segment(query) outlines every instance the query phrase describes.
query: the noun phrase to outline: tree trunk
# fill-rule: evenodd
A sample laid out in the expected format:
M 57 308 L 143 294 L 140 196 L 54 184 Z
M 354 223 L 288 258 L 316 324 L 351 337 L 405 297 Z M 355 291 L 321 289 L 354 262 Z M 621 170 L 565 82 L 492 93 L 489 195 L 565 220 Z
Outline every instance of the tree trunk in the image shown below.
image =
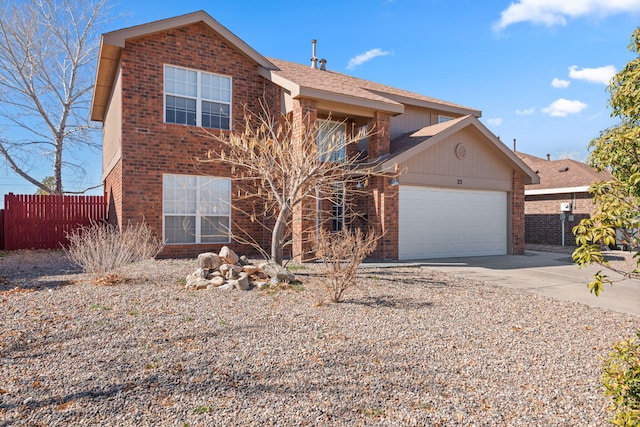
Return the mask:
M 285 228 L 287 223 L 287 219 L 289 215 L 290 209 L 288 208 L 282 208 L 279 213 L 272 231 L 271 248 L 271 260 L 282 266 L 283 260 L 283 249 L 282 245 Z

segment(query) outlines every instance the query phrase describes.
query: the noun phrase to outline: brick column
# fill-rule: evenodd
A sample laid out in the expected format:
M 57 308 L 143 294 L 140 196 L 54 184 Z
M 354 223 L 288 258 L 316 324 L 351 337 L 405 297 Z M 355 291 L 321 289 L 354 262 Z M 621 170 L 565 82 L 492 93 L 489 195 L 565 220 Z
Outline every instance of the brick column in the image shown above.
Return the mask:
M 387 176 L 376 176 L 369 179 L 369 183 L 370 193 L 368 205 L 368 214 L 369 224 L 377 234 L 383 236 L 378 242 L 376 250 L 370 256 L 379 259 L 398 259 L 399 246 L 398 231 L 399 186 L 392 186 L 389 184 L 391 177 Z
M 512 195 L 511 199 L 512 225 L 512 255 L 523 255 L 525 251 L 525 214 L 524 191 L 524 186 L 522 178 L 518 172 L 514 170 L 512 173 Z
M 375 159 L 382 155 L 390 153 L 390 117 L 388 114 L 380 112 L 376 112 L 373 118 L 368 121 L 368 129 L 371 133 L 368 137 L 368 156 L 370 160 Z
M 315 223 L 313 217 L 313 211 L 315 208 L 315 201 L 311 199 L 310 200 L 297 206 L 292 214 L 292 256 L 295 261 L 300 262 L 308 261 L 314 258 L 313 249 L 313 242 L 315 238 Z M 292 121 L 293 129 L 292 144 L 298 144 L 305 143 L 305 140 L 308 136 L 303 135 L 306 129 L 307 133 L 314 126 L 317 119 L 316 101 L 301 99 L 302 100 L 293 99 Z M 316 141 L 306 141 L 308 144 Z

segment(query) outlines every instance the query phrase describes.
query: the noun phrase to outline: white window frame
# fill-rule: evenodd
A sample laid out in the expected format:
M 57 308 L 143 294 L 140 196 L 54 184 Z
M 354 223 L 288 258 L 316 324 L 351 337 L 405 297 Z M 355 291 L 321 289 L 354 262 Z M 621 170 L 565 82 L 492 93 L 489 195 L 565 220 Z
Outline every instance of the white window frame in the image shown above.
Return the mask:
M 337 162 L 344 162 L 346 158 L 346 137 L 347 128 L 346 123 L 333 121 L 318 118 L 317 123 L 318 134 L 316 143 L 318 152 L 318 157 L 321 162 L 326 162 L 330 161 Z M 324 144 L 327 138 L 331 138 L 339 132 L 342 132 L 342 138 L 339 143 L 340 147 L 338 151 L 328 152 L 327 151 Z M 328 135 L 324 135 L 323 131 L 327 129 L 332 132 Z
M 231 76 L 207 72 L 169 64 L 164 64 L 163 71 L 163 117 L 164 123 L 202 127 L 202 120 L 203 102 L 211 102 L 221 104 L 228 105 L 229 109 L 228 124 L 227 128 L 221 127 L 217 128 L 213 127 L 207 127 L 214 129 L 231 130 L 232 126 L 232 118 L 233 80 Z M 195 124 L 186 123 L 179 123 L 167 121 L 167 96 L 187 99 L 196 101 L 196 120 Z M 197 92 L 195 97 L 190 95 L 174 92 L 167 91 L 167 68 L 172 68 L 178 70 L 183 70 L 196 73 L 196 82 Z M 207 97 L 203 96 L 202 75 L 206 75 L 228 80 L 229 84 L 229 91 L 228 101 L 219 98 Z
M 163 174 L 162 191 L 163 191 L 162 220 L 163 241 L 168 245 L 218 244 L 226 244 L 231 242 L 231 202 L 232 196 L 231 179 L 226 177 L 204 176 L 196 175 L 174 174 Z M 191 211 L 185 211 L 177 212 L 174 206 L 174 212 L 168 212 L 168 205 L 170 204 L 165 195 L 168 191 L 167 182 L 170 177 L 180 177 L 184 179 L 195 179 L 195 200 L 175 200 L 174 202 L 183 202 L 188 203 L 195 202 L 195 208 Z M 192 217 L 195 224 L 194 238 L 194 242 L 168 242 L 166 230 L 166 217 Z M 202 205 L 208 202 L 201 200 L 202 196 L 201 188 L 213 181 L 219 181 L 226 185 L 225 194 L 229 197 L 219 201 L 224 207 L 218 212 L 211 212 L 206 210 Z M 202 222 L 208 217 L 214 217 L 227 218 L 228 231 L 225 239 L 219 239 L 215 241 L 202 241 Z M 194 189 L 190 187 L 182 190 L 186 192 Z M 172 190 L 179 190 L 175 186 Z

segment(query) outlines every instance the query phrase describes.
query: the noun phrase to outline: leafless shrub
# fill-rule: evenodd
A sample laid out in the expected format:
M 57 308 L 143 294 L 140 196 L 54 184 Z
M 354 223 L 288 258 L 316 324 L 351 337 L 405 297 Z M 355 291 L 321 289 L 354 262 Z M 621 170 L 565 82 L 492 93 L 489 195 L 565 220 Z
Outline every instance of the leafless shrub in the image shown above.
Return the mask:
M 114 225 L 102 223 L 94 223 L 90 226 L 79 228 L 68 234 L 69 246 L 65 251 L 68 258 L 83 269 L 87 273 L 100 276 L 111 273 L 128 264 L 152 258 L 156 256 L 164 245 L 145 223 L 140 223 L 128 226 L 121 231 Z
M 371 231 L 365 235 L 359 228 L 354 231 L 344 230 L 334 233 L 321 229 L 318 234 L 316 245 L 316 256 L 321 260 L 325 267 L 323 283 L 331 301 L 336 302 L 341 302 L 345 291 L 350 288 L 356 286 L 356 276 L 358 267 L 362 262 L 375 248 L 379 238 Z

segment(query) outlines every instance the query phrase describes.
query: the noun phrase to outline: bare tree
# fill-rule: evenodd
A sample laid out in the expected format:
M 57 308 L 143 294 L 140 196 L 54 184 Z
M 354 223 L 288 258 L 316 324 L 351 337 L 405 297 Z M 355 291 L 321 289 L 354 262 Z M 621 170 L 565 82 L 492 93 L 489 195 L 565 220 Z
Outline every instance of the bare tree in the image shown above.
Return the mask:
M 323 121 L 321 125 L 306 118 L 296 127 L 289 116 L 273 116 L 264 108 L 260 114 L 246 112 L 244 132 L 228 134 L 205 132 L 217 147 L 209 151 L 207 158 L 199 158 L 198 162 L 223 162 L 232 167 L 233 179 L 243 183 L 236 196 L 259 201 L 251 211 L 242 212 L 271 232 L 270 259 L 282 265 L 285 246 L 291 243 L 289 239 L 294 233 L 299 240 L 303 235 L 315 237 L 314 231 L 337 219 L 346 225 L 358 214 L 351 207 L 355 199 L 365 193 L 361 188 L 368 177 L 374 174 L 373 166 L 364 162 L 359 154 L 347 149 L 349 145 L 367 137 L 373 130 L 352 135 L 338 130 L 344 122 Z M 232 236 L 239 242 L 251 244 L 259 250 L 260 246 L 245 232 L 243 237 L 236 233 Z M 297 224 L 304 223 L 308 226 L 300 230 L 292 221 L 296 215 Z M 307 239 L 310 247 L 314 240 Z
M 88 115 L 94 76 L 94 71 L 99 43 L 99 26 L 105 22 L 106 0 L 29 0 L 0 2 L 0 113 L 10 130 L 5 129 L 5 138 L 0 138 L 0 153 L 14 172 L 44 192 L 54 194 L 63 194 L 62 167 L 84 172 L 80 164 L 65 161 L 67 150 L 80 145 L 100 147 L 94 141 Z M 51 164 L 52 186 L 38 179 L 32 174 L 33 167 L 43 159 Z

